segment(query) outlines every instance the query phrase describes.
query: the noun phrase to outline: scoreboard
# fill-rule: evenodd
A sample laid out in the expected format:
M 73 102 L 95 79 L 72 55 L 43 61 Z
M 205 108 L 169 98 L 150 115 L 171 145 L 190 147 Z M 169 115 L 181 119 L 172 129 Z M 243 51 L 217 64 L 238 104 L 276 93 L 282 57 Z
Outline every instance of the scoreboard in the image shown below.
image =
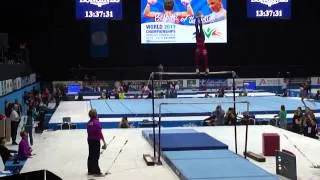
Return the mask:
M 122 0 L 76 0 L 76 18 L 79 19 L 105 19 L 118 20 L 122 20 Z
M 291 17 L 291 0 L 247 0 L 247 16 L 250 18 L 264 18 L 283 19 L 290 19 Z

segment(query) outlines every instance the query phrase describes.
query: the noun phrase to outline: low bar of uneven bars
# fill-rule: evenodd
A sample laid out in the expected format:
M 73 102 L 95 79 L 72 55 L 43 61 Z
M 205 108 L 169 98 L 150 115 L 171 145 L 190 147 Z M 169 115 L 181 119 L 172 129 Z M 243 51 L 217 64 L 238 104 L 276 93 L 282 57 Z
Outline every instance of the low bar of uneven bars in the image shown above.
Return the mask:
M 234 78 L 236 75 L 235 71 L 219 71 L 217 72 L 211 72 L 207 73 L 201 72 L 202 73 L 190 72 L 153 72 L 152 71 L 151 76 L 154 75 L 200 75 L 198 74 L 203 75 L 213 75 L 228 74 L 232 74 Z
M 233 101 L 229 101 L 231 102 L 218 102 L 204 103 L 199 103 L 195 102 L 191 103 L 192 102 L 188 103 L 161 103 L 158 105 L 172 105 L 187 104 L 218 104 L 231 103 L 235 103 Z M 236 104 L 237 103 L 249 104 L 249 105 L 251 104 L 247 101 L 235 101 Z

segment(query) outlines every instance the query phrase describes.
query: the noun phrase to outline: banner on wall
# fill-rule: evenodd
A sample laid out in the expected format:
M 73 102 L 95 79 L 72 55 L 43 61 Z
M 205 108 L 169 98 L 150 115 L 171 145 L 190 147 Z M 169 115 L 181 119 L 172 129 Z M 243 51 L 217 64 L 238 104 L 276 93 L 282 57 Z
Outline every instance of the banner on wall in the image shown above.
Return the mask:
M 17 88 L 16 83 L 16 79 L 12 79 L 12 91 L 15 91 Z
M 228 85 L 228 80 L 226 79 L 201 79 L 199 80 L 200 86 L 204 86 L 208 88 L 216 88 L 218 89 L 222 87 L 227 87 Z
M 0 81 L 0 96 L 3 96 L 12 92 L 16 90 L 18 90 L 32 83 L 35 83 L 36 81 L 36 74 L 32 74 L 27 76 L 22 77 L 18 77 L 14 79 L 10 79 L 2 81 Z
M 15 83 L 16 89 L 20 89 L 21 87 L 21 79 L 23 78 L 19 77 L 15 79 Z
M 283 78 L 261 78 L 263 79 L 258 79 L 257 82 L 257 86 L 282 86 L 284 82 Z
M 244 79 L 240 78 L 242 79 L 235 79 L 236 87 L 238 87 L 236 88 L 243 87 L 244 83 L 250 82 L 255 83 L 257 87 L 274 86 L 283 86 L 285 83 L 283 78 L 247 78 L 249 79 L 242 78 Z M 232 87 L 233 83 L 233 81 L 232 79 L 228 79 L 228 86 L 231 87 Z
M 10 82 L 9 81 L 11 80 L 6 80 L 6 86 L 5 90 L 6 88 L 5 94 L 12 92 L 10 90 Z
M 320 77 L 311 77 L 311 85 L 320 85 Z
M 18 87 L 19 89 L 22 88 L 22 82 L 21 84 L 22 78 L 20 76 L 18 79 Z
M 2 96 L 3 95 L 2 82 L 1 80 L 0 82 L 0 96 Z
M 9 90 L 11 93 L 14 89 L 13 88 L 13 79 L 10 79 L 9 82 Z
M 2 95 L 5 95 L 7 91 L 6 88 L 6 81 L 2 81 Z
M 30 84 L 37 82 L 36 81 L 36 74 L 30 74 L 29 83 Z

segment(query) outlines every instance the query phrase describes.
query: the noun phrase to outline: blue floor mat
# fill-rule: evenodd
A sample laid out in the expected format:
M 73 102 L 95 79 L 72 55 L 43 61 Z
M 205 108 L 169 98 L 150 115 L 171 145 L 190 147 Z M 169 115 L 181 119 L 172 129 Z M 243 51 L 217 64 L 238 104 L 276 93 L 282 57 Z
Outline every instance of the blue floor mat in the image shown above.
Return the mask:
M 273 175 L 245 159 L 228 150 L 202 150 L 200 151 L 167 151 L 163 152 L 163 156 L 166 162 L 181 179 L 195 180 L 200 179 L 208 180 L 211 179 L 226 179 L 243 180 L 247 179 L 252 180 L 274 180 L 279 178 Z
M 272 175 L 264 170 L 251 163 L 251 162 L 239 157 L 240 158 L 232 158 L 210 159 L 204 159 L 172 160 L 172 162 L 178 171 L 183 175 L 184 179 L 213 179 L 234 178 L 241 178 L 245 179 L 250 177 L 254 178 L 267 177 L 272 177 Z
M 178 160 L 197 159 L 212 159 L 231 158 L 235 158 L 239 157 L 238 155 L 229 150 L 223 149 L 219 150 L 208 150 L 190 151 L 164 151 L 162 155 L 166 158 L 173 160 Z
M 172 151 L 193 150 L 205 150 L 224 149 L 228 149 L 228 146 L 225 144 L 210 136 L 205 133 L 178 133 L 176 134 L 161 134 L 161 150 L 164 151 Z M 157 133 L 156 136 L 156 145 L 158 149 L 158 139 L 159 135 Z M 149 137 L 150 140 L 153 141 L 153 134 L 150 134 Z

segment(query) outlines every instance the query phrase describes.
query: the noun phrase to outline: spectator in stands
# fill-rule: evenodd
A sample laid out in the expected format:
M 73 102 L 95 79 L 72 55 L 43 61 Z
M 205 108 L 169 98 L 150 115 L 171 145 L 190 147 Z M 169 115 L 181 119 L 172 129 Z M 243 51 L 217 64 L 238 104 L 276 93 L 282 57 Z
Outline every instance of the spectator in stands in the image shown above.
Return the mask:
M 317 90 L 317 92 L 314 98 L 316 100 L 320 100 L 320 90 Z
M 107 99 L 107 96 L 105 92 L 102 92 L 100 97 L 97 99 Z M 79 101 L 79 98 L 78 99 Z
M 310 99 L 311 94 L 311 90 L 312 88 L 311 83 L 311 79 L 307 79 L 305 83 L 305 87 L 304 87 L 306 91 L 308 99 L 309 97 Z
M 224 125 L 224 119 L 225 113 L 222 109 L 220 105 L 218 105 L 215 110 L 210 117 L 205 119 L 204 122 L 205 120 L 205 125 L 212 126 L 219 126 Z
M 220 105 L 219 104 L 216 108 L 215 112 L 214 113 L 216 116 L 216 120 L 215 125 L 218 126 L 222 126 L 224 123 L 224 119 L 225 113 L 223 109 L 222 109 Z
M 248 94 L 248 90 L 247 89 L 249 85 L 249 83 L 243 83 L 243 96 L 247 96 Z
M 23 100 L 24 103 L 28 105 L 28 92 L 26 91 L 24 91 Z
M 10 103 L 6 100 L 4 101 L 5 105 L 5 114 L 7 118 L 9 118 L 11 113 L 11 109 L 12 110 L 10 106 Z
M 233 125 L 236 121 L 236 115 L 234 110 L 235 109 L 230 107 L 227 112 L 225 118 L 225 125 Z
M 206 126 L 214 126 L 216 121 L 216 115 L 213 113 L 211 116 L 205 119 L 204 120 L 203 125 Z
M 45 87 L 42 94 L 42 100 L 44 104 L 48 105 L 49 101 L 49 99 L 50 93 L 48 88 L 46 87 Z
M 246 124 L 250 125 L 254 125 L 254 119 L 250 118 L 249 113 L 248 112 L 244 112 L 243 114 L 243 118 L 241 120 L 241 125 L 248 125 Z
M 302 129 L 303 115 L 303 113 L 301 107 L 298 107 L 294 114 L 293 119 L 293 124 L 292 122 L 293 126 L 293 132 L 300 134 Z
M 5 137 L 1 137 L 0 140 L 0 154 L 2 158 L 4 164 L 5 164 L 7 160 L 13 160 L 14 158 L 14 156 L 10 153 L 17 153 L 17 151 L 11 150 L 9 150 L 6 146 L 6 141 Z
M 287 95 L 288 91 L 288 80 L 286 79 L 284 79 L 282 87 L 283 93 L 283 97 L 287 97 L 288 93 Z M 279 74 L 278 74 L 279 76 L 281 75 Z
M 283 90 L 283 95 L 281 96 L 285 97 L 288 97 L 288 90 L 286 89 Z
M 127 117 L 123 117 L 120 122 L 119 127 L 122 128 L 130 128 L 130 127 Z
M 18 106 L 18 111 L 17 111 L 20 117 L 21 117 L 22 113 L 22 106 L 17 99 L 15 99 L 15 103 L 14 104 Z
M 27 104 L 28 105 L 32 100 L 33 102 L 33 97 L 34 99 L 33 94 L 32 92 L 26 92 L 26 94 L 24 98 L 25 104 Z
M 18 105 L 15 104 L 13 109 L 10 115 L 11 125 L 11 133 L 12 141 L 12 145 L 19 145 L 16 142 L 16 140 L 17 132 L 20 121 L 20 117 L 18 111 Z
M 24 128 L 25 130 L 29 135 L 30 143 L 32 147 L 33 145 L 33 133 L 32 135 L 34 124 L 34 120 L 36 119 L 37 115 L 36 109 L 32 103 L 30 103 L 27 112 L 27 120 L 26 124 Z
M 95 109 L 90 109 L 89 114 L 90 119 L 87 125 L 87 129 L 88 137 L 87 139 L 89 148 L 89 154 L 87 164 L 88 171 L 88 175 L 104 176 L 105 175 L 101 173 L 99 166 L 100 150 L 100 140 L 102 140 L 104 144 L 101 149 L 106 149 L 107 145 L 105 141 L 102 133 L 102 129 Z
M 163 99 L 164 97 L 165 99 L 165 93 L 164 92 L 160 92 L 160 94 L 159 98 Z M 151 95 L 151 99 L 152 97 L 152 93 L 150 93 Z
M 125 99 L 125 94 L 123 90 L 120 90 L 119 95 L 119 99 Z
M 59 87 L 56 87 L 55 99 L 56 103 L 55 107 L 56 109 L 59 105 L 62 97 L 62 93 Z
M 41 93 L 38 93 L 34 96 L 33 101 L 34 105 L 37 109 L 39 107 L 41 102 L 42 102 L 41 95 Z
M 20 132 L 21 140 L 19 144 L 18 153 L 17 159 L 20 160 L 24 161 L 28 159 L 29 158 L 30 158 L 35 154 L 31 154 L 32 152 L 32 150 L 29 144 L 28 139 L 28 133 L 26 131 L 22 131 Z
M 315 116 L 313 112 L 308 108 L 306 108 L 305 113 L 305 118 L 303 123 L 304 129 L 304 135 L 308 137 L 315 138 L 316 138 L 316 128 L 317 124 Z
M 150 91 L 150 90 L 147 84 L 143 83 L 142 87 L 141 88 L 141 97 L 142 99 L 144 95 L 148 95 Z
M 147 98 L 148 99 L 152 99 L 152 92 L 149 92 Z M 161 99 L 161 94 L 160 97 Z
M 123 86 L 123 90 L 126 94 L 128 92 L 129 88 L 129 84 L 128 83 L 124 83 Z
M 308 97 L 307 96 L 306 89 L 305 91 L 304 85 L 300 85 L 300 93 L 301 101 L 304 101 L 304 98 Z
M 84 100 L 83 95 L 81 92 L 79 92 L 77 100 L 79 101 L 83 101 Z
M 274 116 L 277 117 L 278 117 L 280 122 L 280 128 L 285 129 L 287 129 L 287 112 L 284 105 L 281 105 L 280 111 L 278 115 Z
M 27 65 L 30 65 L 29 50 L 27 47 L 27 43 L 24 41 L 22 42 L 21 42 L 19 46 L 20 50 L 20 58 L 22 62 L 23 63 Z
M 121 81 L 116 81 L 114 87 L 114 89 L 115 99 L 119 99 L 120 98 L 119 95 L 122 90 L 123 92 L 123 88 L 120 82 Z
M 45 127 L 44 128 L 45 116 L 48 110 L 48 107 L 45 105 L 47 104 L 41 103 L 39 107 L 38 112 L 36 114 L 37 120 L 39 123 L 38 122 L 38 127 L 36 129 L 36 133 L 42 133 Z
M 218 97 L 224 97 L 225 92 L 223 87 L 221 87 L 218 91 Z
M 174 89 L 177 91 L 180 89 L 179 84 L 178 82 L 175 82 Z

